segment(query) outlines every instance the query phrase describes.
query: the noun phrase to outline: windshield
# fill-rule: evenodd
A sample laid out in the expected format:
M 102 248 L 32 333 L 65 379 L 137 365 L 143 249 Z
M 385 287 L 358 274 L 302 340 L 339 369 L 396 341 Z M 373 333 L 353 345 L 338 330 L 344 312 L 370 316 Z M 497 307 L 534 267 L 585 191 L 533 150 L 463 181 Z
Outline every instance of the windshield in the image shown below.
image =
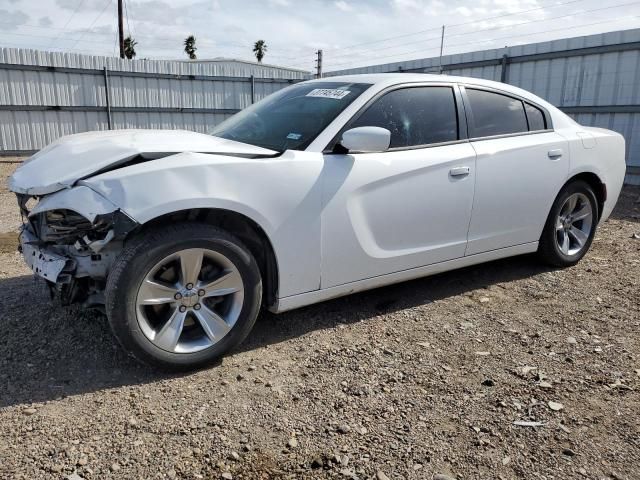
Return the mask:
M 275 93 L 236 114 L 212 129 L 210 135 L 279 151 L 290 149 L 303 150 L 349 105 L 368 88 L 370 84 L 330 82 L 310 82 L 291 86 Z

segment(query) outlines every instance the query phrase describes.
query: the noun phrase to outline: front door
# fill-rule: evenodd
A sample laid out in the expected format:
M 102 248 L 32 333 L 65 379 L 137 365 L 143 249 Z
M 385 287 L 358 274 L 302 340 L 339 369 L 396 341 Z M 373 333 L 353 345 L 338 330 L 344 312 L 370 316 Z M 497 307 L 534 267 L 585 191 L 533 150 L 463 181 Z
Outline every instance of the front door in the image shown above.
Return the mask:
M 457 122 L 458 112 L 453 87 L 449 86 L 398 88 L 386 93 L 375 101 L 346 127 L 375 126 L 388 128 L 392 132 L 390 150 L 383 153 L 325 154 L 321 243 L 322 247 L 321 289 L 458 258 L 464 256 L 474 194 L 475 152 L 469 143 L 461 140 Z

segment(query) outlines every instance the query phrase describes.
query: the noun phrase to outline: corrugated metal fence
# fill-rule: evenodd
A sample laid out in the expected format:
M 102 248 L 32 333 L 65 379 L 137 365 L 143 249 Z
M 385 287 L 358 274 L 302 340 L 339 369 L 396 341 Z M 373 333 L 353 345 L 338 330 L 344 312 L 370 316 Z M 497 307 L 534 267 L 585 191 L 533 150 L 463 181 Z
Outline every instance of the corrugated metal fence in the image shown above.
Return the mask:
M 306 72 L 241 62 L 214 62 L 201 64 L 176 61 L 125 60 L 85 55 L 44 52 L 22 49 L 0 49 L 0 156 L 37 150 L 63 135 L 94 130 L 133 128 L 152 128 L 185 129 L 204 132 L 230 115 L 258 100 L 294 82 L 306 78 Z
M 62 135 L 84 131 L 127 128 L 178 128 L 204 132 L 228 116 L 290 83 L 307 78 L 306 72 L 240 62 L 208 63 L 197 64 L 177 61 L 124 60 L 75 54 L 51 53 L 20 49 L 0 49 L 0 155 L 39 149 Z M 497 80 L 519 86 L 547 99 L 585 125 L 608 128 L 623 133 L 627 142 L 628 182 L 640 184 L 640 29 L 636 29 L 511 47 L 444 56 L 440 67 L 438 57 L 332 72 L 326 75 L 381 72 L 438 72 Z
M 442 61 L 442 73 L 481 78 L 509 83 L 533 92 L 557 106 L 583 125 L 601 127 L 617 131 L 624 135 L 627 143 L 627 182 L 640 185 L 640 29 L 629 30 L 467 53 L 443 56 Z M 430 58 L 331 72 L 326 75 L 387 72 L 440 72 L 439 57 Z

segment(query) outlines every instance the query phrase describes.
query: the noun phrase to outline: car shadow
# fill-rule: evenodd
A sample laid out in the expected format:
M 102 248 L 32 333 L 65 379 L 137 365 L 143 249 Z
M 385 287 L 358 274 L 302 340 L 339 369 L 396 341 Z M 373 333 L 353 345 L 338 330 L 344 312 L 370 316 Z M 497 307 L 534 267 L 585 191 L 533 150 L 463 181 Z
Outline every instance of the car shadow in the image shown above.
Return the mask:
M 51 302 L 44 284 L 29 275 L 0 280 L 0 296 L 3 300 L 0 306 L 0 407 L 41 402 L 112 388 L 150 383 L 180 375 L 160 372 L 139 364 L 130 357 L 116 344 L 104 315 L 74 307 L 60 307 Z M 500 283 L 533 276 L 549 270 L 530 256 L 519 256 L 377 289 L 325 302 L 279 315 L 263 312 L 248 339 L 231 355 L 286 341 L 304 335 L 309 332 L 367 320 L 386 312 L 392 312 L 429 303 Z
M 369 290 L 302 308 L 281 314 L 263 313 L 249 337 L 237 350 L 242 352 L 281 342 L 318 330 L 334 328 L 341 324 L 349 324 L 367 320 L 385 313 L 391 313 L 431 303 L 440 300 L 461 295 L 498 284 L 530 277 L 553 270 L 542 264 L 532 255 L 523 255 L 515 257 L 499 260 L 401 283 Z

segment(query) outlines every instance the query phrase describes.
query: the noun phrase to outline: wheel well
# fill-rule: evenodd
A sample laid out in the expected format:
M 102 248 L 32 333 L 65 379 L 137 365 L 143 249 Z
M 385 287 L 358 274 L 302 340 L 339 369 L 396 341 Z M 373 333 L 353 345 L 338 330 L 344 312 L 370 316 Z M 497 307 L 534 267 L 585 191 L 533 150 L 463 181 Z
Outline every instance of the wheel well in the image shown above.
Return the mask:
M 190 209 L 166 214 L 151 220 L 140 227 L 141 231 L 167 224 L 172 224 L 185 221 L 207 223 L 223 229 L 239 238 L 250 251 L 258 264 L 263 282 L 263 302 L 268 308 L 276 304 L 278 288 L 278 270 L 276 257 L 272 244 L 263 229 L 255 222 L 249 218 L 236 212 L 222 209 Z
M 576 180 L 580 180 L 584 181 L 591 186 L 598 202 L 598 218 L 601 217 L 604 206 L 607 196 L 606 186 L 600 179 L 597 175 L 591 172 L 585 172 L 574 176 L 565 184 L 568 184 Z

